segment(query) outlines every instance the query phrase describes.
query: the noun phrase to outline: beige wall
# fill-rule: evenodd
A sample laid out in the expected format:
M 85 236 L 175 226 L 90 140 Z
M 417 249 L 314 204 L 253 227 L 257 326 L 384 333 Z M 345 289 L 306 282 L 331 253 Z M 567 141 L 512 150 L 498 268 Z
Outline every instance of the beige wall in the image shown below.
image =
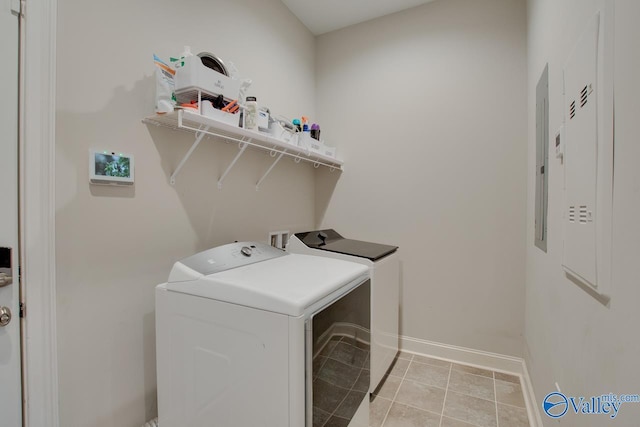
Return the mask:
M 640 341 L 638 337 L 640 289 L 638 281 L 640 274 L 640 225 L 638 221 L 640 178 L 638 136 L 640 132 L 637 75 L 640 68 L 640 53 L 637 47 L 640 31 L 636 22 L 640 14 L 640 3 L 635 0 L 616 0 L 615 5 L 615 153 L 613 227 L 613 276 L 610 305 L 604 306 L 566 278 L 562 269 L 562 240 L 563 168 L 559 160 L 550 155 L 549 176 L 548 253 L 542 253 L 533 244 L 533 230 L 535 142 L 535 87 L 545 64 L 549 62 L 550 120 L 551 136 L 555 134 L 563 120 L 562 69 L 585 24 L 589 22 L 601 5 L 601 0 L 575 0 L 559 2 L 555 0 L 528 0 L 529 108 L 529 134 L 527 250 L 526 324 L 527 358 L 538 400 L 554 390 L 556 381 L 564 393 L 570 396 L 591 396 L 609 393 L 637 393 L 640 382 Z M 612 422 L 601 416 L 575 416 L 566 416 L 556 423 L 546 418 L 545 425 L 596 427 Z M 627 404 L 622 406 L 615 424 L 622 426 L 636 425 L 640 416 L 640 404 Z
M 235 240 L 266 240 L 268 230 L 302 230 L 314 227 L 314 167 L 283 160 L 256 193 L 255 184 L 272 160 L 267 153 L 249 150 L 228 177 L 223 190 L 217 190 L 216 180 L 237 151 L 237 145 L 205 140 L 183 170 L 174 188 L 167 179 L 193 141 L 193 135 L 143 125 L 140 119 L 154 112 L 153 52 L 164 58 L 181 53 L 183 45 L 191 45 L 193 52 L 209 51 L 235 64 L 243 76 L 254 78 L 251 93 L 275 112 L 290 116 L 315 114 L 315 39 L 279 0 L 135 1 L 88 1 L 58 0 L 57 77 L 56 237 L 57 264 L 60 425 L 67 427 L 136 427 L 156 415 L 154 287 L 166 279 L 173 262 L 201 250 Z M 136 161 L 136 183 L 134 189 L 97 187 L 88 185 L 88 149 L 111 149 L 133 153 Z
M 403 279 L 401 334 L 411 337 L 516 356 L 521 355 L 524 314 L 526 166 L 526 14 L 525 1 L 501 0 L 448 0 L 436 2 L 318 37 L 317 66 L 318 111 L 325 139 L 337 145 L 346 162 L 346 169 L 339 181 L 323 171 L 317 183 L 317 215 L 323 226 L 331 226 L 351 237 L 399 245 L 402 251 Z

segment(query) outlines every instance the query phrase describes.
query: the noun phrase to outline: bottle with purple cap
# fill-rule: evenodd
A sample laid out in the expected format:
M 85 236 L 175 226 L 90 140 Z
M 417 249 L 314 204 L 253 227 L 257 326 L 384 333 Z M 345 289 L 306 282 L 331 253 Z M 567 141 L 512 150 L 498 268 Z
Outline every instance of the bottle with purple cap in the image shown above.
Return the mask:
M 318 140 L 320 140 L 320 128 L 318 124 L 315 123 L 311 125 L 310 132 L 310 136 L 315 139 Z

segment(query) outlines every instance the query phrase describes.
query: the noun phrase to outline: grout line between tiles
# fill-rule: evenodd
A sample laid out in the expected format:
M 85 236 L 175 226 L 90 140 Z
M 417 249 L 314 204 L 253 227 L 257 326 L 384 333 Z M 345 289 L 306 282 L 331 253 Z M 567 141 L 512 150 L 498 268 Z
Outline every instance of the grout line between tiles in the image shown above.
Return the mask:
M 492 375 L 493 379 L 494 391 L 495 404 L 496 412 L 496 427 L 499 427 L 498 412 L 497 390 L 495 375 L 495 372 L 493 372 Z
M 437 389 L 441 390 L 446 391 L 446 387 L 441 387 L 433 385 L 429 383 L 425 382 L 410 378 L 405 378 L 406 380 L 407 381 L 421 385 L 428 386 L 428 387 Z M 399 377 L 394 377 L 397 378 L 401 378 Z
M 500 402 L 496 402 L 497 404 L 507 406 L 518 409 L 522 409 L 527 410 L 527 408 L 523 406 L 519 406 L 506 403 Z
M 487 378 L 493 381 L 495 413 L 496 417 L 496 427 L 499 427 L 498 410 L 499 405 L 503 405 L 520 410 L 526 410 L 528 408 L 506 403 L 499 402 L 497 398 L 497 382 L 502 381 L 516 385 L 523 389 L 521 378 L 519 384 L 508 381 L 500 380 L 496 379 L 496 371 L 491 371 L 491 377 L 471 373 L 454 369 L 454 363 L 457 363 L 464 366 L 471 366 L 453 361 L 449 368 L 447 383 L 445 390 L 445 394 L 440 419 L 439 427 L 442 427 L 444 420 L 444 413 L 452 375 L 454 370 L 463 374 L 471 375 L 475 377 Z M 395 403 L 401 387 L 405 381 L 409 381 L 407 375 L 411 366 L 414 362 L 420 365 L 428 365 L 433 367 L 442 368 L 441 366 L 433 365 L 428 364 L 416 359 L 415 355 L 411 355 L 411 358 L 400 360 L 408 360 L 409 363 L 402 377 L 393 376 L 400 379 L 400 383 L 394 395 L 390 401 L 390 405 L 385 414 L 382 421 L 381 427 L 383 427 L 387 421 L 391 408 Z M 418 410 L 437 415 L 436 413 L 409 404 L 403 403 L 402 405 Z M 446 416 L 449 418 L 470 424 L 470 426 L 476 427 L 478 426 L 467 421 L 458 419 L 454 416 Z M 475 396 L 465 393 L 457 392 L 462 395 L 472 397 L 490 402 L 491 400 Z M 527 422 L 531 425 L 528 412 L 527 413 Z M 423 384 L 430 385 L 420 381 L 410 380 Z M 380 399 L 389 400 L 382 398 Z
M 411 404 L 407 403 L 403 403 L 392 401 L 392 403 L 397 403 L 400 405 L 405 406 L 412 409 L 415 409 L 421 412 L 426 412 L 434 415 L 438 415 L 438 414 L 432 411 L 425 409 L 421 407 L 415 406 Z M 384 400 L 388 400 L 390 399 L 381 398 Z
M 392 407 L 395 402 L 397 396 L 411 364 L 413 360 L 414 356 L 412 354 L 409 360 L 409 364 L 403 375 L 397 390 L 396 391 L 392 400 L 391 399 L 391 404 L 384 417 L 382 422 L 381 427 L 383 427 L 386 422 L 387 418 Z
M 489 377 L 485 375 L 481 375 L 468 372 L 463 370 L 453 369 L 455 371 L 462 374 L 471 375 L 478 377 L 490 379 L 494 379 L 493 376 Z
M 481 427 L 476 424 L 470 423 L 469 421 L 460 419 L 455 417 L 451 415 L 447 415 L 447 417 L 455 420 L 463 422 L 470 425 L 470 426 L 477 427 Z M 526 412 L 526 408 L 524 408 L 507 404 L 500 403 L 496 402 L 496 406 L 497 404 L 508 406 L 516 409 L 525 410 Z M 527 421 L 530 427 L 532 425 L 530 421 L 528 415 L 528 411 L 527 414 Z M 442 423 L 444 417 L 444 413 L 441 418 L 441 423 Z M 409 405 L 405 405 L 408 406 L 412 407 L 414 406 Z M 497 419 L 496 417 L 496 423 L 498 423 Z M 421 408 L 417 408 L 415 409 L 419 409 Z M 497 413 L 496 416 L 497 417 Z
M 452 392 L 459 394 L 466 397 L 470 397 L 476 399 L 482 400 L 487 402 L 492 403 L 496 402 L 495 398 L 494 400 L 493 400 L 482 397 L 477 397 L 479 396 L 474 395 L 464 392 L 456 390 L 452 390 Z M 495 383 L 494 385 L 494 394 L 495 392 Z M 486 378 L 489 379 L 491 378 Z
M 476 424 L 471 423 L 468 421 L 457 418 L 454 416 L 447 415 L 447 418 L 449 418 L 469 425 L 473 427 L 482 427 Z M 444 417 L 443 415 L 442 420 Z
M 451 364 L 449 370 L 448 378 L 447 381 L 447 385 L 445 389 L 445 394 L 443 402 L 442 411 L 441 413 L 439 427 L 441 427 L 443 421 L 447 395 L 448 394 L 449 384 L 453 368 L 453 364 Z
M 471 373 L 459 370 L 453 370 L 458 373 L 467 375 L 471 375 L 475 377 L 490 379 L 494 380 L 493 379 L 493 377 L 489 377 L 481 375 Z
M 439 386 L 421 379 L 411 378 L 406 378 L 410 368 L 413 364 L 427 366 L 431 368 L 444 369 L 448 368 L 434 366 L 432 365 L 427 365 L 423 363 L 415 361 L 412 361 L 408 367 L 404 377 L 402 377 L 408 381 L 428 386 L 434 388 L 440 389 L 446 391 L 447 385 L 444 387 Z M 397 378 L 401 378 L 401 377 L 393 376 Z M 449 374 L 451 372 L 449 369 Z

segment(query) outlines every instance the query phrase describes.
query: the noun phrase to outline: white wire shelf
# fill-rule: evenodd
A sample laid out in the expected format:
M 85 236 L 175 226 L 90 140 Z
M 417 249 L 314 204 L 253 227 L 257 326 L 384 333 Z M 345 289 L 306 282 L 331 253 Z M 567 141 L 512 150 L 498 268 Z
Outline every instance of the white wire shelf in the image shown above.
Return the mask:
M 242 128 L 186 110 L 178 110 L 171 113 L 154 115 L 141 120 L 147 124 L 166 127 L 176 130 L 181 130 L 196 134 L 196 138 L 193 144 L 171 176 L 170 183 L 174 185 L 178 174 L 202 140 L 206 135 L 228 141 L 239 143 L 239 152 L 218 180 L 218 188 L 222 188 L 224 180 L 230 171 L 248 147 L 260 149 L 268 152 L 275 160 L 256 184 L 256 191 L 278 162 L 285 156 L 292 157 L 297 164 L 302 161 L 311 163 L 317 168 L 321 166 L 329 168 L 331 171 L 343 169 L 343 161 L 299 147 L 265 133 Z

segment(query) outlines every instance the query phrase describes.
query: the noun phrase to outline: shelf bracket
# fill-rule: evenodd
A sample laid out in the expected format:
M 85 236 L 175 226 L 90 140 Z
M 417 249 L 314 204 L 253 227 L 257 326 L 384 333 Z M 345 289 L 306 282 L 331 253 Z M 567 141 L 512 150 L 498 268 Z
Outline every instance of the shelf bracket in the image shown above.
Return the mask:
M 288 150 L 283 150 L 285 151 L 280 152 L 279 156 L 276 159 L 256 184 L 256 191 L 259 191 L 260 186 L 272 170 L 282 158 Z
M 191 147 L 178 165 L 176 169 L 173 173 L 170 178 L 170 184 L 175 185 L 177 176 L 187 161 L 193 153 L 204 137 L 208 131 L 210 127 L 205 127 L 202 131 L 196 132 L 196 139 Z
M 219 179 L 217 184 L 218 188 L 218 189 L 222 189 L 224 180 L 228 174 L 242 155 L 245 151 L 249 144 L 250 140 L 250 138 L 248 141 L 244 141 L 244 137 L 242 142 L 239 144 L 240 150 Z

